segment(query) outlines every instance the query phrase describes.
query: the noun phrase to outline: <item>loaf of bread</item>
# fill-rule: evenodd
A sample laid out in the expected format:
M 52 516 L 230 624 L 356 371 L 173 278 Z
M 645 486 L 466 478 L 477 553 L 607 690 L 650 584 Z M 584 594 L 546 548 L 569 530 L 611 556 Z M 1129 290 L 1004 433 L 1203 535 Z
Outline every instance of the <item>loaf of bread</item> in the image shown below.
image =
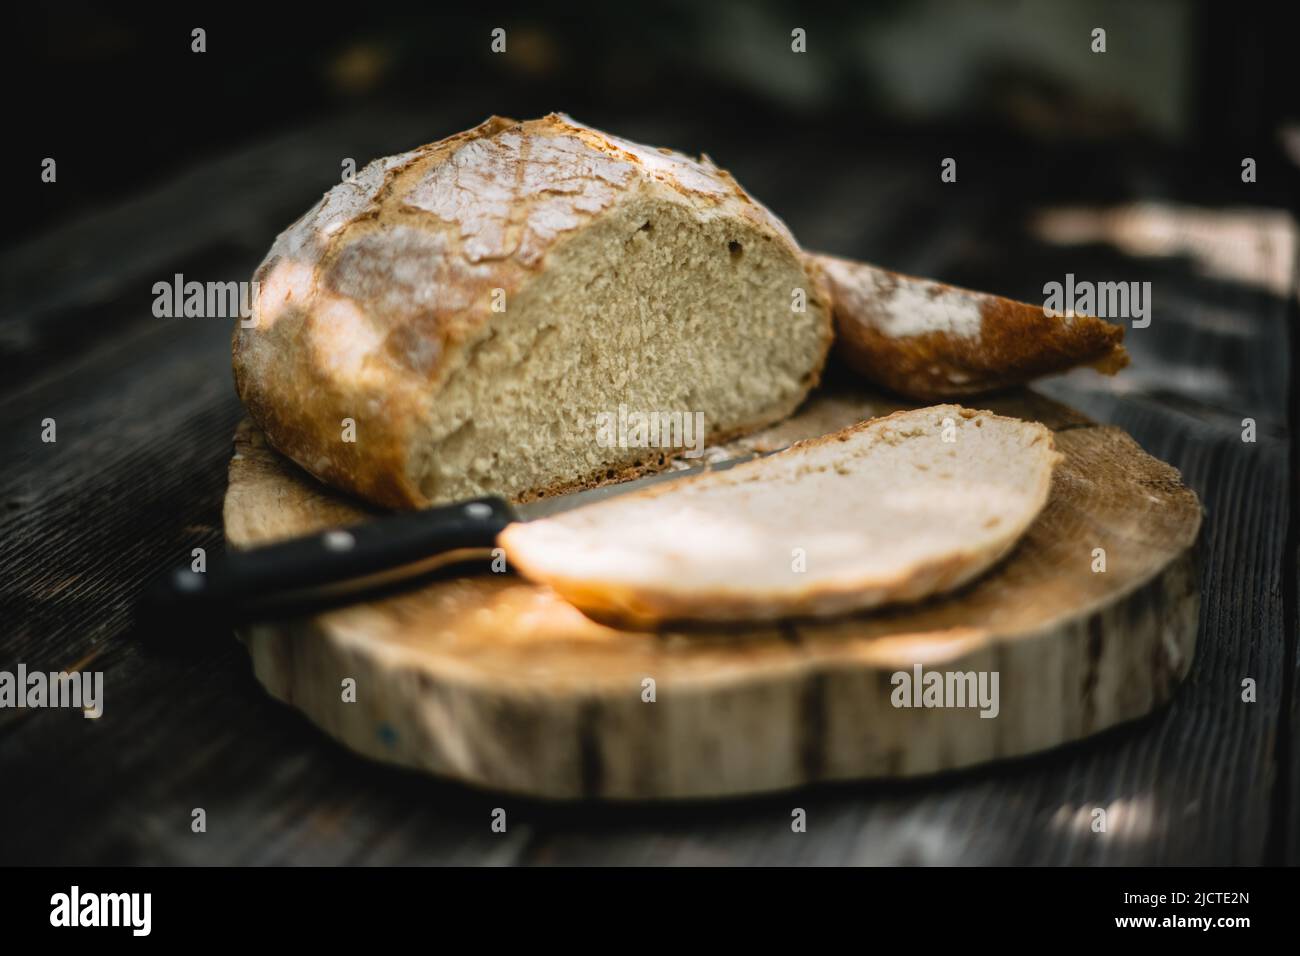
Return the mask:
M 676 455 L 779 420 L 792 412 L 818 380 L 831 338 L 830 302 L 817 265 L 803 255 L 785 226 L 711 162 L 634 144 L 554 115 L 523 123 L 496 117 L 465 133 L 369 164 L 350 181 L 341 183 L 279 237 L 254 276 L 259 284 L 249 327 L 236 328 L 232 354 L 238 393 L 273 446 L 324 482 L 383 505 L 406 508 L 494 492 L 518 501 L 658 468 Z M 699 422 L 704 434 L 681 432 Z M 645 427 L 657 416 L 665 429 Z
M 1006 555 L 1044 507 L 1058 460 L 1051 431 L 1042 425 L 942 404 L 874 419 L 733 468 L 660 484 L 551 517 L 509 526 L 499 539 L 515 568 L 600 620 L 643 628 L 672 620 L 737 621 L 831 615 L 922 598 L 960 587 Z
M 1086 364 L 1109 375 L 1128 365 L 1123 328 L 1089 316 L 1053 317 L 1037 306 L 891 272 L 863 263 L 819 254 L 814 257 L 828 276 L 833 301 L 837 352 L 847 364 L 869 380 L 906 397 L 927 401 L 956 398 L 1024 383 L 1036 377 Z

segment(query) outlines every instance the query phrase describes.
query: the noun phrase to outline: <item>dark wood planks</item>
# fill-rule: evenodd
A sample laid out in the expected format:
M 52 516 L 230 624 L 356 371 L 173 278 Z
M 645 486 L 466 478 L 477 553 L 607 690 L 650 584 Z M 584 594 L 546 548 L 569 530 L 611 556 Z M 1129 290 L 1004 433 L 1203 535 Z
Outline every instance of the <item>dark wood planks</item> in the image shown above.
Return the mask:
M 453 810 L 467 795 L 451 785 L 374 768 L 373 775 L 263 693 L 251 679 L 246 654 L 232 642 L 192 661 L 157 656 L 133 637 L 132 607 L 144 582 L 197 547 L 221 548 L 220 507 L 234 422 L 242 415 L 229 377 L 229 320 L 152 318 L 152 283 L 177 271 L 202 279 L 247 277 L 272 237 L 328 186 L 339 156 L 367 158 L 407 146 L 427 132 L 427 121 L 407 114 L 402 121 L 361 117 L 295 132 L 201 168 L 151 194 L 36 241 L 5 261 L 7 389 L 0 393 L 0 434 L 11 459 L 0 478 L 0 668 L 103 669 L 106 714 L 97 722 L 63 711 L 0 711 L 0 768 L 23 785 L 9 790 L 0 824 L 0 860 L 27 863 L 200 863 L 412 861 L 412 848 L 437 847 L 440 862 L 507 861 L 529 837 L 523 826 L 495 836 L 486 809 L 479 828 L 465 827 Z M 208 812 L 208 833 L 191 832 L 191 811 L 200 806 Z M 56 419 L 58 442 L 41 443 L 41 420 Z M 230 199 L 228 212 L 210 216 L 214 194 Z
M 149 653 L 131 635 L 130 610 L 143 581 L 196 546 L 220 547 L 219 508 L 231 432 L 240 413 L 229 381 L 228 326 L 207 320 L 153 320 L 150 285 L 178 270 L 206 279 L 247 277 L 271 237 L 331 182 L 341 155 L 378 155 L 444 130 L 423 116 L 352 121 L 287 134 L 44 239 L 4 262 L 7 315 L 0 342 L 6 385 L 0 393 L 0 432 L 10 459 L 0 479 L 0 666 L 103 667 L 106 716 L 97 722 L 57 711 L 0 713 L 0 764 L 11 781 L 0 823 L 0 860 L 21 862 L 252 863 L 1252 863 L 1264 858 L 1278 780 L 1275 744 L 1286 682 L 1281 567 L 1289 502 L 1285 304 L 1261 290 L 1199 275 L 1189 261 L 1135 261 L 1110 249 L 1045 247 L 1024 231 L 1025 216 L 1037 201 L 1122 201 L 1128 182 L 1163 180 L 1160 166 L 1084 176 L 1090 156 L 1038 162 L 993 154 L 963 158 L 960 189 L 939 190 L 936 157 L 951 154 L 943 143 L 849 151 L 834 137 L 785 143 L 765 138 L 710 151 L 787 220 L 806 245 L 1033 300 L 1042 283 L 1065 272 L 1155 283 L 1156 320 L 1129 338 L 1136 366 L 1116 387 L 1084 372 L 1053 383 L 1053 395 L 1130 430 L 1145 449 L 1176 464 L 1206 503 L 1203 627 L 1193 676 L 1169 709 L 1138 725 L 1044 757 L 951 777 L 892 786 L 839 786 L 767 799 L 659 807 L 556 806 L 515 800 L 369 764 L 345 752 L 255 687 L 241 648 L 221 645 L 188 662 Z M 60 423 L 56 447 L 39 443 L 40 420 L 49 414 Z M 1300 823 L 1294 798 L 1284 811 L 1295 861 Z M 1258 443 L 1240 443 L 1240 419 L 1259 421 Z M 1258 703 L 1240 702 L 1240 679 L 1258 680 Z M 208 833 L 191 833 L 190 810 L 207 809 Z M 790 832 L 793 807 L 808 810 L 808 833 Z M 1093 834 L 1091 811 L 1107 808 L 1109 831 Z M 506 834 L 489 829 L 495 806 L 509 814 Z
M 1129 261 L 1109 248 L 1057 249 L 1035 244 L 1018 230 L 1029 211 L 1021 194 L 1002 215 L 1013 227 L 980 216 L 981 203 L 922 203 L 930 230 L 959 249 L 961 235 L 1003 232 L 1004 244 L 972 257 L 981 267 L 966 273 L 934 258 L 934 243 L 864 226 L 839 250 L 907 271 L 926 273 L 1035 301 L 1036 288 L 1023 273 L 1059 279 L 1069 270 L 1084 278 L 1153 282 L 1153 325 L 1128 335 L 1136 367 L 1116 383 L 1079 372 L 1054 382 L 1052 393 L 1096 418 L 1122 425 L 1151 453 L 1177 465 L 1205 503 L 1202 628 L 1191 679 L 1167 711 L 1135 726 L 1037 760 L 901 787 L 836 788 L 757 803 L 732 804 L 702 819 L 699 808 L 585 811 L 552 821 L 558 833 L 531 848 L 529 858 L 538 862 L 907 863 L 970 864 L 1250 864 L 1273 858 L 1267 837 L 1279 779 L 1274 747 L 1286 682 L 1281 571 L 1290 505 L 1286 389 L 1290 374 L 1285 301 L 1258 287 L 1202 277 L 1190 263 Z M 805 242 L 828 248 L 851 233 L 843 224 L 854 197 L 872 222 L 871 168 L 824 186 L 799 204 L 809 222 L 791 224 Z M 928 175 L 904 176 L 882 175 L 894 187 L 906 181 L 909 201 L 928 188 Z M 790 833 L 791 808 L 808 810 L 809 834 Z M 1240 440 L 1245 416 L 1257 419 L 1257 443 Z M 1243 703 L 1241 680 L 1257 681 L 1257 703 Z M 1107 833 L 1093 832 L 1093 810 L 1107 811 Z M 816 212 L 821 196 L 836 208 Z
M 1295 363 L 1300 363 L 1300 253 L 1287 310 L 1289 356 L 1292 361 L 1288 407 L 1291 436 L 1288 480 L 1282 490 L 1282 496 L 1291 508 L 1286 558 L 1282 571 L 1284 592 L 1285 636 L 1290 652 L 1286 662 L 1292 684 L 1289 700 L 1284 697 L 1283 721 L 1280 725 L 1277 751 L 1282 775 L 1274 817 L 1276 862 L 1292 866 L 1300 864 L 1300 515 L 1296 510 L 1300 501 L 1300 434 L 1296 430 L 1300 421 L 1300 370 Z
M 1272 747 L 1283 683 L 1279 575 L 1284 526 L 1263 502 L 1278 488 L 1286 462 L 1280 441 L 1241 453 L 1229 443 L 1240 440 L 1160 409 L 1125 424 L 1148 450 L 1179 465 L 1208 508 L 1204 544 L 1202 631 L 1193 672 L 1169 709 L 1142 722 L 1042 758 L 901 786 L 833 787 L 776 799 L 728 805 L 700 825 L 695 808 L 588 810 L 555 819 L 556 835 L 533 848 L 529 858 L 549 862 L 602 861 L 682 862 L 707 859 L 727 863 L 1126 864 L 1254 863 L 1263 859 L 1274 775 Z M 810 830 L 804 836 L 790 833 L 790 812 L 795 806 L 807 809 Z M 1258 680 L 1258 704 L 1242 704 L 1240 680 L 1248 675 Z M 1095 808 L 1107 811 L 1107 833 L 1092 832 Z

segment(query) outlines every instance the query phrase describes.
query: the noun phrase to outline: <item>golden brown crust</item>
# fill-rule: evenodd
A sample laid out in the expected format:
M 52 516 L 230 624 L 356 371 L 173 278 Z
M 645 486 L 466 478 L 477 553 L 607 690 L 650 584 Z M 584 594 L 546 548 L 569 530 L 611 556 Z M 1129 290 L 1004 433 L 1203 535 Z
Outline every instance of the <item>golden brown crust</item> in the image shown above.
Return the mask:
M 905 396 L 925 401 L 957 398 L 1021 384 L 1040 376 L 1061 372 L 1077 366 L 1089 366 L 1110 375 L 1129 364 L 1123 344 L 1124 328 L 1086 315 L 1068 319 L 1046 315 L 1041 307 L 894 273 L 862 263 L 823 255 L 810 256 L 823 266 L 832 291 L 837 351 L 849 366 L 872 381 Z
M 954 417 L 981 427 L 985 421 L 1011 425 L 1032 436 L 1025 445 L 1040 446 L 1043 466 L 1034 485 L 1022 489 L 1027 500 L 1034 502 L 1025 525 L 1000 540 L 983 541 L 898 573 L 891 578 L 805 586 L 799 593 L 757 592 L 742 580 L 733 587 L 698 588 L 693 582 L 647 582 L 636 586 L 623 581 L 557 572 L 547 550 L 528 547 L 537 527 L 524 522 L 505 529 L 498 538 L 514 568 L 526 578 L 548 586 L 597 622 L 623 628 L 653 630 L 668 623 L 689 624 L 827 617 L 886 604 L 904 603 L 957 588 L 1005 557 L 1047 501 L 1052 473 L 1063 460 L 1050 429 L 1042 424 L 955 405 L 938 405 L 920 409 L 906 409 L 850 425 L 832 433 L 797 441 L 779 453 L 783 456 L 797 455 L 822 446 L 845 443 L 863 431 L 876 431 L 889 443 L 914 433 L 918 418 Z M 724 473 L 705 473 L 646 488 L 581 510 L 587 513 L 602 507 L 626 507 L 631 500 L 647 502 L 668 494 L 678 496 L 693 485 L 737 480 L 771 464 L 771 460 L 749 462 Z
M 543 268 L 550 248 L 632 193 L 655 182 L 704 214 L 737 216 L 799 253 L 786 227 L 712 163 L 637 145 L 553 114 L 527 123 L 494 116 L 476 128 L 403 154 L 375 161 L 327 193 L 315 207 L 281 234 L 254 276 L 259 285 L 250 328 L 236 327 L 232 348 L 237 393 L 272 445 L 324 482 L 389 507 L 427 505 L 412 459 L 441 385 L 490 332 L 492 291 L 502 289 L 509 298 Z M 817 268 L 809 268 L 810 299 L 824 303 L 830 299 Z M 574 476 L 563 488 L 600 482 L 601 476 Z M 357 441 L 343 441 L 345 419 L 352 421 Z

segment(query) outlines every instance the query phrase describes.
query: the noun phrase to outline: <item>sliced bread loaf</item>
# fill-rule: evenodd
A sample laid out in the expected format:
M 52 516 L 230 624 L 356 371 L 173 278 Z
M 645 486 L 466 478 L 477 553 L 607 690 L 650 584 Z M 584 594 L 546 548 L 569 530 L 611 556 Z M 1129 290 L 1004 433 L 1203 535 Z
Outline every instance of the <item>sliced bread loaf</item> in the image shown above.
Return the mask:
M 917 599 L 956 588 L 994 564 L 1008 552 L 1045 505 L 1058 455 L 1046 427 L 949 404 L 874 419 L 732 469 L 675 481 L 540 520 L 510 526 L 500 538 L 512 563 L 526 578 L 552 586 L 560 595 L 596 618 L 646 627 L 665 620 L 731 621 L 829 615 Z
M 1026 382 L 1036 377 L 1086 364 L 1111 375 L 1128 364 L 1123 328 L 1089 316 L 1057 317 L 1047 315 L 1041 307 L 892 272 L 863 263 L 816 254 L 832 288 L 837 354 L 864 377 L 904 396 L 924 401 L 966 396 Z
M 496 117 L 465 133 L 369 164 L 351 181 L 340 183 L 278 239 L 255 275 L 259 285 L 250 326 L 236 328 L 233 352 L 238 394 L 274 446 L 323 481 L 383 505 L 412 507 L 494 492 L 517 501 L 662 466 L 672 456 L 788 416 L 818 380 L 831 337 L 830 303 L 818 267 L 805 259 L 785 226 L 711 162 L 624 141 L 555 114 L 525 123 Z M 671 437 L 635 425 L 654 420 L 670 423 Z M 681 423 L 702 425 L 704 434 L 683 434 Z

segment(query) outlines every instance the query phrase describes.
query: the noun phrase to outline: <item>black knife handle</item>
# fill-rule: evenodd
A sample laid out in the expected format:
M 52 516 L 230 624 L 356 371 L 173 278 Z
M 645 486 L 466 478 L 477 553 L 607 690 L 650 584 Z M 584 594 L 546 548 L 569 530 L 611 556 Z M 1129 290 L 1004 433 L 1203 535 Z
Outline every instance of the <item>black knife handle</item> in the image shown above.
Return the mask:
M 206 571 L 198 572 L 187 566 L 175 569 L 156 582 L 146 594 L 141 611 L 152 628 L 189 629 L 214 617 L 224 623 L 254 620 L 285 604 L 300 612 L 344 594 L 357 594 L 427 572 L 440 561 L 493 548 L 498 534 L 517 517 L 509 504 L 499 497 L 486 497 L 413 512 L 394 514 L 344 528 L 338 528 L 253 549 L 232 551 L 208 559 Z

